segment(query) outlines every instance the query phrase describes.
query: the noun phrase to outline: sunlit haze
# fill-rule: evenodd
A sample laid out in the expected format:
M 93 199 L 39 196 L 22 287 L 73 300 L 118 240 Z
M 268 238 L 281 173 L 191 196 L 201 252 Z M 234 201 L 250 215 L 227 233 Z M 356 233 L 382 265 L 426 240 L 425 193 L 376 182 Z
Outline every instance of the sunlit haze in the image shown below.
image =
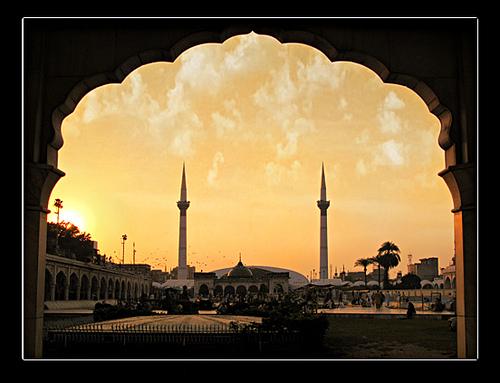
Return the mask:
M 329 263 L 339 270 L 362 271 L 354 266 L 355 259 L 375 256 L 382 242 L 395 242 L 401 250 L 402 263 L 393 271 L 407 272 L 407 255 L 411 253 L 414 261 L 429 257 L 439 257 L 439 267 L 446 267 L 453 255 L 453 231 L 452 200 L 446 185 L 437 173 L 444 169 L 444 155 L 437 143 L 439 122 L 417 95 L 405 87 L 383 83 L 375 73 L 358 64 L 343 62 L 332 63 L 318 50 L 302 44 L 281 44 L 274 38 L 253 34 L 231 38 L 222 44 L 207 44 L 194 47 L 185 52 L 173 63 L 156 63 L 143 66 L 131 73 L 122 84 L 105 85 L 87 94 L 63 123 L 64 146 L 59 152 L 59 168 L 66 173 L 53 190 L 50 200 L 50 221 L 56 221 L 54 198 L 63 200 L 60 219 L 71 221 L 98 241 L 100 253 L 121 260 L 121 235 L 127 234 L 125 262 L 132 263 L 132 242 L 136 248 L 136 263 L 148 263 L 157 268 L 169 270 L 177 265 L 179 228 L 179 210 L 176 204 L 180 195 L 182 164 L 186 164 L 187 194 L 191 204 L 187 212 L 188 263 L 198 270 L 208 271 L 236 265 L 240 251 L 244 264 L 290 268 L 306 275 L 319 268 L 319 236 L 320 212 L 315 202 L 320 198 L 321 164 L 325 165 L 327 198 L 331 203 L 328 213 Z

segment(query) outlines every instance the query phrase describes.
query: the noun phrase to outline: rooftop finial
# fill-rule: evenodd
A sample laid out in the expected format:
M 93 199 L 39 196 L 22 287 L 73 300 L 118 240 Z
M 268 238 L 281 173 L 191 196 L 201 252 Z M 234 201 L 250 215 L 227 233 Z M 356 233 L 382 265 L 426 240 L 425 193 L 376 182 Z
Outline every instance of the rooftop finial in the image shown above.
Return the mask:
M 320 200 L 325 201 L 326 201 L 326 185 L 324 168 L 324 164 L 322 161 L 322 172 L 321 185 L 321 189 Z

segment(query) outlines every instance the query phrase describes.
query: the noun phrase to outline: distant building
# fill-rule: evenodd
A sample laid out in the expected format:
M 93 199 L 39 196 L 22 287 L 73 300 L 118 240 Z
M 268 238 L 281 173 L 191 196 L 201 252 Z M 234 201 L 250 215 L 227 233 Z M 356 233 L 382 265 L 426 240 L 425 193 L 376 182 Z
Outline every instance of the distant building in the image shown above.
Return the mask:
M 439 274 L 438 261 L 438 257 L 433 257 L 429 258 L 425 258 L 421 259 L 419 263 L 412 263 L 408 264 L 408 273 L 413 274 L 419 276 L 421 280 L 433 281 Z
M 276 294 L 287 293 L 289 290 L 289 279 L 290 277 L 288 272 L 275 272 L 255 267 L 248 267 L 244 266 L 240 259 L 237 265 L 228 272 L 217 278 L 216 272 L 198 272 L 194 273 L 194 294 L 202 296 L 245 296 L 248 294 L 258 295 L 256 294 Z
M 179 278 L 178 273 L 179 268 L 178 267 L 174 267 L 171 271 L 171 276 L 175 279 L 185 280 L 186 279 L 194 279 L 195 269 L 195 268 L 196 267 L 187 265 L 186 267 L 187 273 L 185 276 L 187 278 Z
M 441 268 L 441 277 L 443 281 L 443 288 L 446 289 L 455 289 L 456 286 L 455 257 L 453 257 L 450 265 L 449 265 L 445 268 Z
M 168 278 L 169 280 L 170 274 L 168 273 L 158 269 L 154 269 L 156 270 L 151 270 L 151 277 L 153 282 L 162 283 L 164 283 Z
M 344 280 L 352 282 L 363 281 L 364 283 L 364 272 L 347 272 L 345 275 Z

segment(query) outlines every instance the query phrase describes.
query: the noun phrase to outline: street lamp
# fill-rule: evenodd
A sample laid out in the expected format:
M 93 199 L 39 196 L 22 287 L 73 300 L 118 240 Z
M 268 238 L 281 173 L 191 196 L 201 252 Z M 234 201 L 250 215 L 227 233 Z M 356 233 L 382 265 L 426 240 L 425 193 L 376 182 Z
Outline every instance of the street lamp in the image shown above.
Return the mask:
M 123 250 L 122 257 L 122 266 L 124 263 L 124 254 L 125 242 L 127 239 L 127 235 L 125 234 L 123 235 L 122 236 L 122 246 Z

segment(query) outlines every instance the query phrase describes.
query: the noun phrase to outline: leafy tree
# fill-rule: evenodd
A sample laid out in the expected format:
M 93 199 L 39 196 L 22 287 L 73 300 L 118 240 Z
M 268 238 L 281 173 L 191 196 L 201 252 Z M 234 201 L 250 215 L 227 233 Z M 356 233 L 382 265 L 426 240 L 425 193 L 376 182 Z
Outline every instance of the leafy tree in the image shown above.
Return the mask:
M 355 262 L 355 266 L 360 266 L 364 268 L 364 278 L 365 286 L 367 286 L 367 267 L 374 262 L 372 258 L 360 258 Z
M 65 256 L 71 256 L 81 261 L 97 263 L 100 257 L 98 255 L 96 250 L 94 249 L 90 234 L 85 232 L 80 232 L 79 228 L 70 222 L 63 221 L 58 223 L 47 222 L 47 252 L 58 253 L 60 249 Z
M 384 288 L 389 288 L 389 269 L 397 266 L 401 260 L 399 254 L 400 250 L 397 245 L 392 242 L 384 242 L 378 250 L 378 255 L 376 256 L 378 265 L 384 267 Z

